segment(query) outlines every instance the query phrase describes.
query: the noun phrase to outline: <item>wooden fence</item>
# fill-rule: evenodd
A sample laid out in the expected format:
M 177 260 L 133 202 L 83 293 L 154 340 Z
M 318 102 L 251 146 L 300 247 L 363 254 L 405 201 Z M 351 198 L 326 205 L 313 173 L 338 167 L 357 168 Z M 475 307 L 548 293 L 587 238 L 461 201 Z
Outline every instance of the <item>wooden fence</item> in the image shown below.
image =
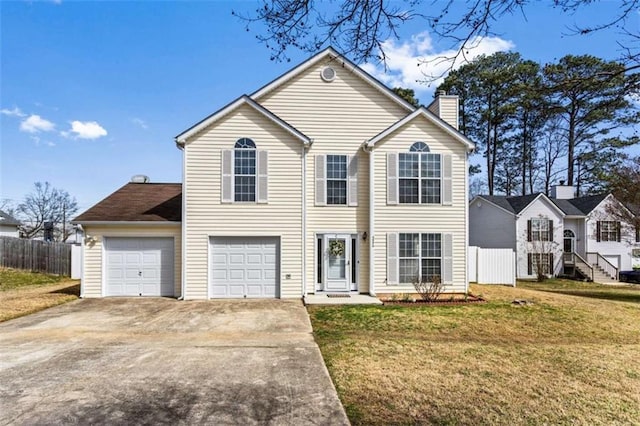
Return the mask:
M 62 243 L 57 243 L 7 237 L 0 237 L 0 266 L 19 269 L 69 276 L 71 275 L 71 245 Z

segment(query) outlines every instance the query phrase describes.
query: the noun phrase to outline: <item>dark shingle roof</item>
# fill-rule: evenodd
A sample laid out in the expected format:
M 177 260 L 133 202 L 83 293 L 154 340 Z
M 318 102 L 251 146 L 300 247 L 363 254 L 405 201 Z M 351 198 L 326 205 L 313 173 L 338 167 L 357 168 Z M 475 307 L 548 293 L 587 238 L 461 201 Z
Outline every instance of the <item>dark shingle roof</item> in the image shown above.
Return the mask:
M 574 216 L 583 216 L 584 213 L 570 202 L 573 200 L 561 199 L 556 199 L 550 198 L 551 201 L 567 215 Z
M 598 194 L 600 195 L 587 196 L 571 199 L 559 199 L 549 198 L 555 205 L 567 215 L 576 216 L 582 216 L 587 215 L 605 199 L 608 194 Z M 512 213 L 517 214 L 524 210 L 530 203 L 538 197 L 541 193 L 536 193 L 523 196 L 498 196 L 480 195 L 480 197 Z
M 492 203 L 512 213 L 518 214 L 523 210 L 536 198 L 540 195 L 540 193 L 536 193 L 523 196 L 498 196 L 480 195 L 479 197 L 483 198 Z
M 586 196 L 572 199 L 567 201 L 569 201 L 584 214 L 587 215 L 605 199 L 609 194 L 600 194 L 598 195 Z
M 18 220 L 1 210 L 0 211 L 0 225 L 13 225 L 17 226 L 22 224 L 18 221 Z
M 111 221 L 148 221 L 155 222 L 172 221 L 177 222 L 181 221 L 182 197 L 182 185 L 178 183 L 128 183 L 74 219 L 74 222 Z

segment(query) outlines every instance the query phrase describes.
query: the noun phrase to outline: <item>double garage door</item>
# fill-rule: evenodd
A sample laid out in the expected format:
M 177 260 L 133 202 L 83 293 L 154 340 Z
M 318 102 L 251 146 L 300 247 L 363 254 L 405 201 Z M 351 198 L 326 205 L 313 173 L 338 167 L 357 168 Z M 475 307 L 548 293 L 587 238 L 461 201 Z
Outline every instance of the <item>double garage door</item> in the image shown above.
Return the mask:
M 174 296 L 174 238 L 124 238 L 106 237 L 105 242 L 105 286 L 104 290 L 105 296 Z
M 275 237 L 212 237 L 210 241 L 210 298 L 274 298 L 279 296 L 279 238 Z

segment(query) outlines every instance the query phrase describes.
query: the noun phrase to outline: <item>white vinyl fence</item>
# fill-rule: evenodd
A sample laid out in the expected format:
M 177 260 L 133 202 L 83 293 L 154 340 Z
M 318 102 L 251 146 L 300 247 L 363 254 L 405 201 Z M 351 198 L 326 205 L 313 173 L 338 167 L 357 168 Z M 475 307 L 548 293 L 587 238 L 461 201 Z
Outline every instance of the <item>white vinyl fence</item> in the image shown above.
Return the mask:
M 71 245 L 71 279 L 82 279 L 83 257 L 83 251 L 81 245 Z
M 468 276 L 469 282 L 474 282 L 480 284 L 493 284 L 510 285 L 515 287 L 516 283 L 516 258 L 513 249 L 489 249 L 470 246 L 468 252 Z

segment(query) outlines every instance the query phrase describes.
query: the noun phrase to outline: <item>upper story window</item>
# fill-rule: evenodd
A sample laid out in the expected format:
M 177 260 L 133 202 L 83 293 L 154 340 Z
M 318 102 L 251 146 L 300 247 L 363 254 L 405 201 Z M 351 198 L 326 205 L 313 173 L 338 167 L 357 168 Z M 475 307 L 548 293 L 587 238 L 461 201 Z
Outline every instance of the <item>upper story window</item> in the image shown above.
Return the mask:
M 597 221 L 597 241 L 605 241 L 620 242 L 620 222 L 614 221 Z
M 528 241 L 553 241 L 553 222 L 546 218 L 531 218 L 528 223 Z
M 353 155 L 319 154 L 315 156 L 315 206 L 335 205 L 358 206 L 357 156 Z
M 404 204 L 441 204 L 441 177 L 442 173 L 441 156 L 437 154 L 430 153 L 429 147 L 423 142 L 416 142 L 410 148 L 408 153 L 399 153 L 398 159 L 399 177 L 398 185 L 399 193 L 399 203 Z
M 255 202 L 256 198 L 256 146 L 252 139 L 246 138 L 241 138 L 235 143 L 234 150 L 234 201 L 239 202 Z
M 348 173 L 347 169 L 348 157 L 347 155 L 327 155 L 326 160 L 327 174 L 326 172 L 327 184 L 327 204 L 338 205 L 347 205 L 347 185 Z

